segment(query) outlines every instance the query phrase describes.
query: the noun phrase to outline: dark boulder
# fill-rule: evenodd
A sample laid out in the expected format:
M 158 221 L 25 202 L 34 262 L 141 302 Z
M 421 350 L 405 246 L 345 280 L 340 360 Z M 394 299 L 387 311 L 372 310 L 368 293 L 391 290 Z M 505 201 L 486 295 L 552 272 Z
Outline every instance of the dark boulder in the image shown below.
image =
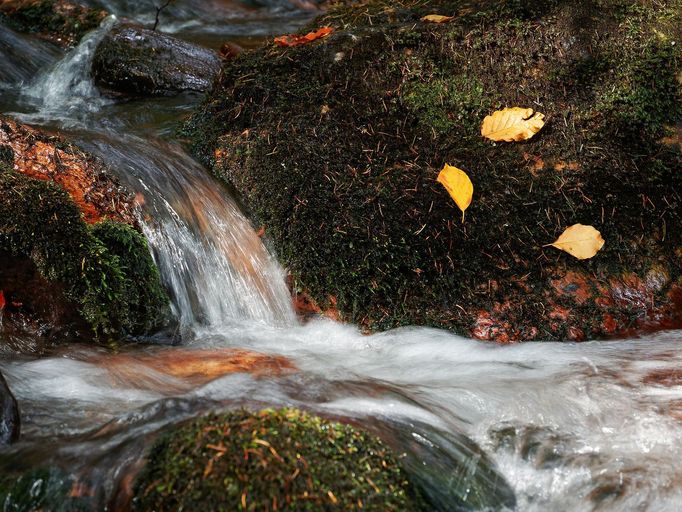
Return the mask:
M 118 92 L 136 95 L 168 95 L 186 91 L 203 92 L 209 89 L 220 70 L 221 60 L 215 52 L 161 33 L 128 24 L 123 24 L 116 27 L 105 37 L 96 50 L 93 63 L 92 72 L 96 82 L 100 87 Z
M 18 440 L 20 433 L 20 418 L 18 406 L 15 398 L 11 392 L 2 374 L 0 374 L 0 445 L 9 444 Z

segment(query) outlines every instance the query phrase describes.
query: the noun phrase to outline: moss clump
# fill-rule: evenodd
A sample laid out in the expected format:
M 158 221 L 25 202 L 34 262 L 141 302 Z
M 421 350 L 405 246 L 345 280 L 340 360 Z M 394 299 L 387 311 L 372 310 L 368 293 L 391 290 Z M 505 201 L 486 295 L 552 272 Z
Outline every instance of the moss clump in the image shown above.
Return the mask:
M 161 284 L 159 272 L 150 254 L 147 242 L 143 235 L 136 231 L 126 224 L 106 220 L 92 226 L 91 233 L 105 246 L 109 254 L 116 258 L 123 280 L 123 294 L 126 304 L 126 312 L 124 324 L 127 330 L 136 333 L 147 333 L 153 331 L 167 315 L 169 299 Z
M 19 477 L 5 476 L 0 480 L 0 505 L 4 512 L 30 512 L 48 510 L 55 512 L 84 512 L 94 510 L 94 499 L 86 497 L 72 497 L 71 493 L 76 480 L 57 468 L 40 468 L 29 471 Z
M 33 179 L 17 173 L 6 167 L 0 173 L 0 201 L 3 211 L 13 213 L 0 217 L 0 248 L 15 254 L 29 257 L 47 280 L 61 282 L 66 288 L 66 295 L 78 305 L 80 312 L 96 333 L 111 337 L 126 333 L 142 333 L 150 330 L 161 322 L 169 300 L 161 288 L 158 275 L 143 238 L 129 226 L 108 221 L 90 228 L 82 219 L 81 213 L 66 192 L 52 182 Z
M 643 278 L 657 260 L 665 266 L 673 284 L 682 275 L 679 260 L 673 256 L 682 243 L 682 232 L 670 228 L 682 222 L 680 151 L 659 141 L 667 125 L 681 122 L 679 73 L 682 29 L 671 21 L 682 16 L 679 0 L 655 3 L 643 0 L 512 0 L 469 3 L 451 0 L 391 2 L 376 0 L 339 8 L 313 24 L 335 26 L 336 32 L 322 41 L 295 48 L 266 47 L 240 57 L 224 70 L 214 91 L 185 127 L 194 149 L 216 175 L 234 185 L 258 225 L 265 225 L 280 258 L 291 271 L 297 285 L 324 307 L 332 295 L 343 318 L 378 330 L 406 324 L 435 325 L 471 335 L 480 327 L 483 311 L 500 317 L 512 339 L 559 339 L 602 336 L 608 333 L 596 319 L 606 311 L 625 329 L 647 310 L 615 301 L 608 290 L 602 300 L 568 301 L 552 283 L 572 270 L 593 276 L 592 297 L 611 287 L 611 280 L 629 271 Z M 547 115 L 547 124 L 538 136 L 522 144 L 496 144 L 479 137 L 483 116 L 505 106 L 533 107 Z M 595 259 L 582 263 L 547 247 L 565 228 L 577 222 L 597 226 L 608 243 Z M 458 210 L 436 178 L 444 162 L 465 169 L 474 182 L 475 194 L 464 225 Z M 451 23 L 439 25 L 420 22 L 419 17 L 432 12 L 457 16 Z M 670 301 L 668 284 L 652 293 L 655 307 Z M 570 321 L 550 321 L 549 312 L 559 315 L 571 314 Z
M 302 511 L 338 510 L 399 511 L 418 510 L 411 488 L 395 457 L 380 440 L 351 426 L 332 422 L 293 409 L 281 409 L 254 413 L 243 410 L 196 420 L 172 430 L 157 441 L 150 454 L 148 464 L 137 482 L 134 510 L 175 511 L 295 510 Z
M 88 32 L 98 27 L 100 23 L 108 14 L 104 11 L 70 3 L 63 0 L 16 0 L 11 1 L 0 7 L 0 19 L 18 31 L 41 34 L 55 43 L 66 46 L 74 46 Z

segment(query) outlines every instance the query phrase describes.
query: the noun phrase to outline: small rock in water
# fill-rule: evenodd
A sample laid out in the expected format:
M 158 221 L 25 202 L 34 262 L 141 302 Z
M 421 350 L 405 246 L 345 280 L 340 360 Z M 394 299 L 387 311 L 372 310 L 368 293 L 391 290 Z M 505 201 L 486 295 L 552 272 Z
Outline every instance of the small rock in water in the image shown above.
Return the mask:
M 20 433 L 20 418 L 18 406 L 15 398 L 11 392 L 2 374 L 0 374 L 0 445 L 9 444 L 18 440 Z
M 98 86 L 118 92 L 139 95 L 169 95 L 187 91 L 204 92 L 210 88 L 220 69 L 221 63 L 220 57 L 213 51 L 158 32 L 127 24 L 123 24 L 114 28 L 103 40 L 97 48 L 93 61 L 92 72 Z

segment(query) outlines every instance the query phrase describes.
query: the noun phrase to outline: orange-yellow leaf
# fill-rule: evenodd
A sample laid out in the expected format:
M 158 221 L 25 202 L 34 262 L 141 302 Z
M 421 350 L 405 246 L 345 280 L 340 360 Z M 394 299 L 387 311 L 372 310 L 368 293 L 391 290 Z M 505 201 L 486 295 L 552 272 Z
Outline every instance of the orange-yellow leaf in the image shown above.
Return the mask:
M 462 170 L 450 165 L 445 164 L 438 176 L 437 181 L 443 185 L 462 212 L 462 222 L 464 222 L 464 213 L 471 203 L 473 195 L 473 185 L 467 174 Z
M 333 27 L 322 27 L 316 31 L 310 32 L 304 35 L 286 35 L 274 38 L 275 44 L 286 47 L 296 46 L 308 43 L 321 38 L 325 37 L 333 32 Z
M 570 254 L 580 260 L 591 258 L 596 255 L 603 246 L 605 242 L 599 231 L 592 226 L 588 226 L 580 224 L 575 224 L 565 230 L 559 238 L 553 244 L 548 244 Z
M 494 141 L 522 141 L 527 140 L 534 136 L 544 125 L 544 114 L 537 112 L 534 113 L 533 109 L 529 108 L 512 107 L 497 111 L 485 118 L 481 128 L 481 135 Z
M 422 21 L 434 23 L 444 23 L 454 19 L 454 17 L 434 14 L 430 14 L 425 16 L 421 18 L 421 22 Z

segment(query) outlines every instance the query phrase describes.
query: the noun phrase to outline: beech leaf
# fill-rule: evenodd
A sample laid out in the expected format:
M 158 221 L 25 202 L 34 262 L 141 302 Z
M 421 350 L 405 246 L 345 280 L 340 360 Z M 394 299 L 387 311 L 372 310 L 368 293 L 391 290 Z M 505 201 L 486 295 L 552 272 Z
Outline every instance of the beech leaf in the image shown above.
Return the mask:
M 599 231 L 592 226 L 588 226 L 580 224 L 576 224 L 566 229 L 558 239 L 553 243 L 549 245 L 568 253 L 580 260 L 592 258 L 600 251 L 605 242 Z
M 435 23 L 444 23 L 454 19 L 454 17 L 434 14 L 430 14 L 425 16 L 421 18 L 421 21 Z
M 333 27 L 323 27 L 304 35 L 286 35 L 275 38 L 274 41 L 278 46 L 289 47 L 305 44 L 321 38 L 325 37 L 333 32 Z
M 471 203 L 473 195 L 473 185 L 468 175 L 459 168 L 445 164 L 438 176 L 437 181 L 443 185 L 462 212 L 462 222 L 464 222 L 464 213 Z
M 544 125 L 544 114 L 534 111 L 530 108 L 510 107 L 494 112 L 492 115 L 486 116 L 481 127 L 481 134 L 485 137 L 494 141 L 522 141 L 527 140 L 534 136 Z

